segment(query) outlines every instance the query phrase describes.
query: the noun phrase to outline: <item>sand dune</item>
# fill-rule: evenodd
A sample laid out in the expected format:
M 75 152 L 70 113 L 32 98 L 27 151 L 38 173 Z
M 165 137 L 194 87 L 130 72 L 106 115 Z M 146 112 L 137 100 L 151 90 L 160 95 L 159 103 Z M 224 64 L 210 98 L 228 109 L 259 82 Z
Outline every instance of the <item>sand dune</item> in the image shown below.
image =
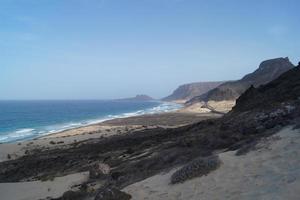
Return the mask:
M 234 151 L 220 153 L 219 156 L 223 163 L 219 169 L 203 177 L 193 179 L 180 184 L 170 185 L 170 177 L 176 169 L 164 174 L 157 175 L 126 187 L 122 190 L 133 196 L 133 200 L 147 199 L 148 200 L 164 200 L 168 199 L 185 200 L 212 200 L 227 199 L 234 200 L 245 199 L 243 200 L 257 199 L 284 200 L 282 199 L 298 200 L 300 195 L 300 137 L 300 130 L 292 130 L 290 126 L 274 135 L 259 142 L 253 151 L 241 156 L 236 156 Z

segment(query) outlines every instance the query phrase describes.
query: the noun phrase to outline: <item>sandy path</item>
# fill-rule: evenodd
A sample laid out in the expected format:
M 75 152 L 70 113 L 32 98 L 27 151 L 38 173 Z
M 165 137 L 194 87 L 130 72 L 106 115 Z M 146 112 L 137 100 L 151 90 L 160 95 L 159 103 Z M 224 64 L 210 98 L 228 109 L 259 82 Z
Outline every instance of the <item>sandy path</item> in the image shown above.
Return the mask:
M 73 174 L 62 177 L 58 177 L 51 181 L 47 181 L 43 182 L 39 181 L 28 182 L 8 183 L 0 183 L 0 200 L 33 200 L 44 199 L 47 197 L 57 198 L 61 196 L 66 191 L 70 190 L 73 185 L 79 184 L 87 180 L 88 176 L 88 172 L 84 172 L 82 173 Z
M 293 130 L 290 128 L 286 128 L 275 135 L 259 143 L 256 150 L 242 156 L 235 156 L 235 152 L 226 152 L 219 155 L 223 163 L 219 169 L 204 177 L 195 178 L 182 184 L 170 185 L 170 177 L 175 170 L 168 173 L 154 176 L 147 179 L 124 188 L 124 191 L 132 195 L 134 200 L 146 199 L 151 200 L 164 200 L 168 199 L 181 200 L 216 200 L 223 199 L 238 200 L 242 199 L 251 200 L 257 199 L 274 200 L 280 200 L 285 199 L 294 200 L 298 200 L 300 195 L 300 130 Z

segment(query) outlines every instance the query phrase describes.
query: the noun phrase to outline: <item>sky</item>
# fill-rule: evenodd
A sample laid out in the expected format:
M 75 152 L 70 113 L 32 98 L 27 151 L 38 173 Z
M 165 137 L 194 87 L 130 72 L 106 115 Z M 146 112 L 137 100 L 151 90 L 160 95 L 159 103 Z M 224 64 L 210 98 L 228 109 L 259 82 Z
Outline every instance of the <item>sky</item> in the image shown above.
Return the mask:
M 272 58 L 288 56 L 295 65 L 300 59 L 300 1 L 296 0 L 155 0 L 0 0 L 0 99 L 109 99 L 134 96 L 138 94 L 147 94 L 156 98 L 160 98 L 169 95 L 178 85 L 191 82 L 229 80 L 239 79 L 244 75 L 255 70 L 261 61 Z

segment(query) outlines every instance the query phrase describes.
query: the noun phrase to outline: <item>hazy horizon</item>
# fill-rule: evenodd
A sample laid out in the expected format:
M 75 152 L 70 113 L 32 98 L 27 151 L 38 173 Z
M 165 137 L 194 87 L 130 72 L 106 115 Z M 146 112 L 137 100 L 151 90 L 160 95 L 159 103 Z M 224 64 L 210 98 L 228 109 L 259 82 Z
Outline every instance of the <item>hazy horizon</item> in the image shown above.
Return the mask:
M 181 84 L 194 82 L 236 80 L 255 70 L 262 60 L 280 57 L 289 57 L 291 62 L 296 65 L 300 59 L 299 41 L 300 29 L 299 25 L 300 17 L 299 9 L 300 2 L 296 0 L 279 1 L 259 0 L 244 2 L 231 0 L 227 1 L 218 0 L 210 1 L 182 0 L 135 0 L 131 1 L 85 0 L 60 1 L 46 0 L 40 1 L 34 0 L 2 0 L 0 4 L 0 100 L 46 100 L 112 99 L 130 97 L 140 94 L 145 94 L 155 98 L 161 98 L 168 95 Z

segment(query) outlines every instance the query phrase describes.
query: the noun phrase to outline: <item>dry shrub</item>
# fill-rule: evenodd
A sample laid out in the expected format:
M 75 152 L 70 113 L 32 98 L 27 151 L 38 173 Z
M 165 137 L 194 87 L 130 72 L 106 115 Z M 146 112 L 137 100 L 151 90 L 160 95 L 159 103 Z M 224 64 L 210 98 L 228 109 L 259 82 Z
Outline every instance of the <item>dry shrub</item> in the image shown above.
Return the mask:
M 181 183 L 189 179 L 191 179 L 195 177 L 199 177 L 205 175 L 206 175 L 210 172 L 217 169 L 220 166 L 221 162 L 218 157 L 218 156 L 213 155 L 215 156 L 201 157 L 196 159 L 192 161 L 180 169 L 175 172 L 171 177 L 171 184 Z

